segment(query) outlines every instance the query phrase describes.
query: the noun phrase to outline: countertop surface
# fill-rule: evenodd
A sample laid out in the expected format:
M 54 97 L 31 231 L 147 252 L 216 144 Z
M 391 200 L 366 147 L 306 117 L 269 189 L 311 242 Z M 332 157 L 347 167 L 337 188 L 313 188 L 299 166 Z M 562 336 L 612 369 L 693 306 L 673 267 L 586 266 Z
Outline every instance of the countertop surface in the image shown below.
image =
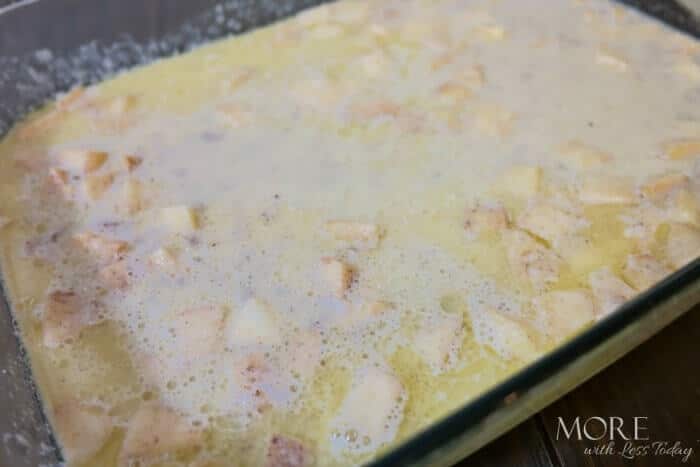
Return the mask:
M 700 305 L 692 310 L 635 350 L 572 392 L 462 462 L 458 467 L 489 466 L 528 467 L 565 467 L 569 466 L 594 467 L 643 466 L 649 467 L 700 466 L 700 375 L 696 361 L 700 336 Z M 615 417 L 612 423 L 621 430 L 614 430 L 612 442 L 609 436 L 611 417 Z M 601 437 L 605 425 L 609 430 L 600 440 L 587 439 L 585 431 L 593 438 Z M 575 428 L 577 417 L 582 431 L 579 441 Z M 635 439 L 635 418 L 637 417 L 637 439 Z M 572 433 L 571 439 L 567 439 L 566 432 Z

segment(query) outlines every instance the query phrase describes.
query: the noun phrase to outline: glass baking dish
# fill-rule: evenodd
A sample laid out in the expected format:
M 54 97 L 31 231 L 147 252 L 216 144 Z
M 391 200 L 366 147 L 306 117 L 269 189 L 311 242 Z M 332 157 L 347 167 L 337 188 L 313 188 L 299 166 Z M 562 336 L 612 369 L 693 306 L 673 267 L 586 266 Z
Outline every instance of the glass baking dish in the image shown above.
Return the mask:
M 92 83 L 119 71 L 161 57 L 179 53 L 207 41 L 263 25 L 320 2 L 316 0 L 238 0 L 220 1 L 156 0 L 146 3 L 136 0 L 27 0 L 0 8 L 0 137 L 17 120 L 50 97 L 79 83 Z M 577 337 L 524 368 L 373 462 L 374 466 L 417 465 L 452 465 L 563 395 L 647 339 L 700 301 L 700 263 L 698 259 L 631 301 Z M 0 465 L 17 467 L 61 465 L 61 456 L 44 413 L 16 327 L 0 282 Z M 700 37 L 700 22 L 687 10 L 672 0 L 624 1 L 696 37 Z

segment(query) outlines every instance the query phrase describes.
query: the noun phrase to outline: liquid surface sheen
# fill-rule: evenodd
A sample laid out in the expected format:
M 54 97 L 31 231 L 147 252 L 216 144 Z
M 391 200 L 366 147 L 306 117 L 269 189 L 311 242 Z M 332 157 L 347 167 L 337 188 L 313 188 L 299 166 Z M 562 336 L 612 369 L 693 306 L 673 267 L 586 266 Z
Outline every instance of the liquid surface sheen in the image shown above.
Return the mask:
M 368 461 L 475 397 L 700 254 L 700 204 L 698 185 L 700 146 L 700 47 L 696 41 L 606 1 L 342 0 L 247 34 L 207 45 L 187 54 L 138 68 L 90 88 L 76 88 L 17 125 L 0 144 L 0 254 L 3 277 L 50 416 L 69 466 L 346 466 Z

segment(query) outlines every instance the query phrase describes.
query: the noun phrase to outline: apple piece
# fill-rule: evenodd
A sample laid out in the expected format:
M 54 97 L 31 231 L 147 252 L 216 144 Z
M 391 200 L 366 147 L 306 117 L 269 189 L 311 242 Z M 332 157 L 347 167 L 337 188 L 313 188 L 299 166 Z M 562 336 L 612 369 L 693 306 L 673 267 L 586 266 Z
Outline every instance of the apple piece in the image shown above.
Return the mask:
M 597 175 L 588 177 L 584 180 L 579 189 L 579 198 L 583 203 L 592 205 L 607 204 L 636 204 L 638 201 L 637 193 L 631 180 L 624 177 L 618 177 Z
M 580 216 L 546 203 L 537 203 L 529 207 L 518 216 L 516 223 L 518 227 L 545 240 L 551 245 L 555 247 L 566 237 L 574 234 L 579 230 L 587 225 L 587 222 Z
M 662 144 L 662 151 L 665 158 L 676 161 L 679 161 L 700 156 L 700 138 L 688 138 L 684 139 L 680 139 L 666 142 Z
M 627 257 L 626 263 L 623 269 L 623 278 L 636 289 L 642 291 L 647 289 L 671 273 L 672 271 L 652 256 L 647 254 L 634 254 Z
M 414 337 L 412 347 L 430 367 L 433 374 L 439 374 L 449 369 L 455 365 L 458 353 L 464 338 L 464 326 L 462 314 L 441 314 L 432 316 L 424 321 Z
M 66 461 L 72 465 L 82 464 L 90 460 L 103 446 L 113 431 L 113 421 L 103 410 L 72 400 L 65 400 L 54 406 L 52 421 L 55 426 L 60 441 L 61 449 Z
M 226 335 L 228 344 L 232 346 L 242 345 L 263 344 L 274 344 L 280 341 L 280 331 L 279 324 L 269 304 L 257 298 L 250 298 L 240 310 L 235 310 L 230 314 L 226 324 Z
M 283 356 L 282 367 L 291 371 L 291 374 L 298 380 L 303 383 L 307 381 L 313 376 L 321 361 L 322 351 L 322 338 L 319 332 L 314 330 L 304 330 L 294 335 L 289 341 L 288 352 Z
M 109 99 L 106 103 L 105 109 L 110 116 L 121 118 L 125 116 L 135 108 L 138 98 L 134 95 L 121 95 Z
M 165 269 L 172 269 L 176 266 L 177 262 L 177 253 L 176 249 L 169 247 L 160 247 L 149 255 L 148 261 L 149 265 Z
M 91 254 L 102 263 L 110 263 L 118 260 L 129 251 L 130 247 L 129 243 L 125 241 L 113 239 L 88 231 L 77 234 L 73 237 L 85 250 Z
M 156 402 L 148 402 L 142 404 L 129 421 L 119 457 L 123 460 L 143 458 L 153 458 L 180 449 L 194 447 L 200 444 L 202 440 L 202 431 L 194 426 L 174 410 Z
M 303 443 L 297 439 L 275 433 L 269 441 L 266 457 L 265 467 L 311 467 L 314 463 L 314 457 L 309 448 Z
M 612 155 L 606 152 L 577 140 L 571 140 L 559 148 L 559 152 L 565 160 L 576 169 L 583 170 L 600 166 L 609 162 L 613 159 Z
M 389 313 L 396 310 L 393 304 L 385 301 L 373 301 L 368 303 L 363 307 L 368 315 L 376 317 Z
M 488 24 L 486 25 L 481 25 L 474 28 L 473 33 L 477 38 L 486 41 L 499 41 L 503 40 L 507 37 L 506 30 L 502 27 L 498 25 L 492 24 Z
M 251 124 L 253 120 L 251 113 L 247 108 L 237 103 L 229 102 L 218 107 L 217 114 L 222 121 L 231 128 L 235 129 L 242 128 Z
M 332 292 L 334 294 L 338 297 L 344 297 L 346 293 L 350 288 L 353 280 L 354 272 L 350 266 L 344 262 L 333 258 L 324 258 L 321 260 L 321 264 L 324 280 Z
M 377 224 L 356 222 L 352 221 L 327 221 L 324 226 L 325 230 L 331 234 L 337 240 L 346 242 L 354 246 L 369 249 L 377 247 L 381 236 L 381 230 Z
M 518 166 L 509 169 L 500 180 L 498 184 L 495 188 L 498 190 L 518 198 L 530 198 L 536 195 L 540 191 L 542 179 L 542 169 L 538 167 L 522 166 Z
M 88 198 L 94 201 L 100 199 L 109 188 L 113 185 L 115 176 L 112 172 L 107 174 L 95 175 L 91 174 L 86 176 L 83 181 L 83 189 Z
M 474 120 L 475 128 L 482 134 L 493 137 L 505 137 L 511 132 L 515 118 L 515 114 L 496 105 L 480 106 L 474 116 Z
M 456 81 L 448 81 L 437 87 L 436 92 L 438 97 L 449 103 L 457 103 L 472 97 L 473 91 L 466 85 Z
M 342 402 L 338 412 L 331 422 L 331 427 L 337 435 L 335 439 L 336 445 L 341 451 L 362 453 L 375 451 L 379 446 L 392 441 L 396 435 L 403 416 L 403 409 L 407 399 L 407 395 L 399 379 L 388 371 L 377 367 L 372 366 L 356 371 L 350 388 Z
M 135 215 L 146 207 L 146 200 L 144 194 L 143 184 L 137 180 L 129 178 L 124 184 L 122 191 L 122 201 L 124 210 L 130 215 Z
M 133 155 L 125 155 L 123 158 L 123 162 L 126 169 L 130 174 L 132 172 L 142 164 L 143 158 Z
M 74 149 L 61 151 L 58 155 L 58 160 L 69 170 L 82 173 L 90 173 L 99 169 L 108 160 L 108 153 L 101 151 Z
M 528 362 L 537 358 L 541 353 L 537 348 L 532 336 L 532 330 L 524 323 L 500 312 L 496 308 L 489 306 L 483 306 L 478 308 L 471 313 L 471 324 L 477 343 L 490 348 L 502 358 L 509 360 L 519 359 Z
M 673 223 L 669 225 L 669 229 L 665 252 L 667 259 L 674 268 L 680 268 L 691 262 L 695 259 L 700 256 L 700 229 L 686 224 Z
M 510 229 L 503 232 L 503 241 L 511 270 L 518 276 L 526 280 L 536 289 L 541 289 L 552 283 L 556 282 L 559 278 L 559 272 L 563 266 L 562 260 L 555 252 L 541 244 L 525 232 L 515 229 Z
M 687 190 L 683 189 L 678 191 L 673 198 L 669 200 L 669 208 L 668 213 L 670 219 L 676 222 L 683 223 L 695 226 L 700 228 L 700 201 Z
M 225 319 L 227 314 L 227 308 L 219 305 L 207 305 L 194 308 L 190 308 L 177 312 L 170 322 L 170 327 L 179 349 L 186 349 L 189 356 L 196 358 L 216 352 L 222 345 Z
M 589 273 L 588 280 L 591 290 L 596 302 L 598 319 L 605 317 L 635 296 L 637 292 L 608 268 L 605 267 Z
M 189 233 L 199 228 L 199 221 L 196 210 L 192 207 L 181 205 L 162 208 L 160 211 L 160 217 L 164 225 L 172 231 L 180 233 Z
M 498 204 L 489 205 L 478 203 L 467 210 L 464 228 L 470 235 L 475 236 L 490 232 L 498 232 L 508 227 L 508 213 L 502 205 Z
M 579 289 L 548 292 L 534 297 L 531 303 L 535 312 L 536 322 L 546 335 L 558 341 L 579 331 L 588 324 L 595 320 L 595 309 L 593 299 L 587 291 Z
M 596 62 L 597 64 L 605 66 L 618 72 L 623 72 L 627 71 L 630 65 L 628 61 L 621 55 L 618 52 L 614 52 L 606 48 L 602 48 L 598 50 L 596 57 Z
M 69 173 L 65 170 L 57 167 L 52 167 L 54 168 L 49 169 L 49 180 L 54 187 L 59 190 L 65 199 L 70 199 L 73 195 L 73 188 L 70 184 L 71 178 Z
M 79 296 L 74 291 L 67 291 L 57 290 L 49 293 L 42 319 L 42 337 L 44 346 L 54 348 L 78 336 L 83 329 L 91 324 L 84 304 Z
M 675 172 L 664 174 L 654 177 L 641 186 L 641 191 L 645 197 L 654 200 L 663 199 L 673 192 L 680 189 L 688 188 L 690 181 L 689 177 L 681 173 Z
M 109 289 L 124 290 L 130 285 L 130 276 L 131 274 L 128 268 L 127 263 L 123 258 L 113 263 L 100 269 L 98 273 L 100 279 Z

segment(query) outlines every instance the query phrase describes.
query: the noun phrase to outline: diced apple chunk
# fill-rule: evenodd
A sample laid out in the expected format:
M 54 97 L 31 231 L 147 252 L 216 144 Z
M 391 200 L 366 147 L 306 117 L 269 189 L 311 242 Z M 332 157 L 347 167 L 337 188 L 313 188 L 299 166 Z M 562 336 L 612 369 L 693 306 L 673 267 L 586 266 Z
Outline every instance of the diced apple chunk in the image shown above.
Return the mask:
M 456 79 L 473 90 L 475 90 L 483 86 L 486 82 L 486 78 L 483 65 L 472 65 L 462 68 L 458 73 Z
M 631 180 L 623 177 L 604 176 L 599 175 L 585 178 L 579 189 L 579 198 L 583 203 L 596 205 L 601 204 L 636 204 L 638 200 L 635 188 Z
M 362 123 L 366 123 L 374 119 L 382 117 L 391 117 L 396 118 L 400 116 L 401 112 L 401 107 L 392 101 L 385 99 L 380 99 L 372 101 L 355 103 L 351 106 L 350 111 L 352 118 Z
M 123 255 L 127 253 L 130 247 L 129 243 L 125 241 L 112 239 L 92 232 L 85 232 L 74 235 L 74 238 L 82 247 L 97 258 L 101 262 L 113 262 L 119 260 Z
M 195 447 L 202 441 L 202 432 L 175 411 L 156 402 L 148 402 L 143 404 L 133 416 L 128 424 L 120 455 L 121 460 L 154 458 L 179 449 Z
M 695 62 L 689 57 L 684 57 L 675 64 L 674 68 L 677 73 L 682 75 L 688 79 L 700 82 L 700 64 Z
M 466 218 L 464 226 L 466 231 L 471 234 L 479 235 L 483 233 L 500 231 L 508 227 L 508 215 L 504 207 L 500 204 L 488 205 L 478 203 L 466 211 Z
M 279 342 L 280 334 L 279 324 L 269 304 L 257 298 L 250 298 L 240 310 L 235 310 L 230 313 L 226 325 L 226 336 L 228 344 L 232 346 L 258 344 L 273 344 Z
M 434 374 L 439 374 L 450 368 L 456 363 L 457 355 L 462 343 L 464 334 L 462 314 L 441 314 L 432 316 L 424 321 L 414 337 L 413 348 L 429 366 Z
M 292 375 L 299 381 L 303 383 L 313 376 L 321 361 L 322 343 L 321 335 L 316 331 L 301 331 L 288 341 L 289 347 L 282 360 L 283 367 L 291 371 Z
M 388 302 L 384 301 L 374 301 L 365 305 L 365 309 L 370 316 L 380 316 L 395 310 L 394 305 Z
M 109 114 L 115 117 L 124 117 L 128 113 L 133 110 L 137 102 L 137 97 L 133 95 L 123 95 L 114 97 L 108 100 L 105 108 Z
M 356 372 L 351 386 L 341 405 L 338 413 L 331 423 L 331 427 L 335 433 L 334 446 L 342 452 L 352 452 L 357 453 L 372 452 L 385 443 L 391 442 L 395 438 L 403 416 L 403 410 L 407 396 L 401 383 L 397 377 L 385 370 L 373 366 L 362 369 Z
M 66 170 L 59 168 L 54 167 L 54 168 L 49 169 L 49 180 L 57 190 L 58 189 L 65 199 L 72 197 L 73 193 L 73 188 L 70 184 L 70 174 Z
M 475 36 L 481 40 L 490 41 L 499 41 L 505 39 L 506 35 L 506 32 L 504 28 L 498 25 L 483 25 L 475 27 L 474 31 Z
M 231 75 L 228 82 L 230 91 L 234 91 L 240 88 L 248 82 L 257 74 L 257 70 L 253 68 L 247 67 L 242 67 L 232 71 Z
M 454 81 L 447 81 L 439 86 L 436 90 L 438 96 L 450 103 L 455 103 L 464 100 L 469 99 L 473 94 L 470 88 L 464 84 Z
M 696 227 L 685 224 L 674 223 L 669 226 L 668 236 L 665 251 L 666 256 L 673 267 L 680 268 L 691 262 L 700 256 L 700 230 Z
M 479 344 L 490 348 L 503 358 L 509 360 L 518 359 L 529 362 L 538 357 L 540 353 L 531 334 L 532 332 L 525 323 L 510 317 L 489 306 L 485 306 L 472 311 L 472 327 L 476 340 Z
M 221 105 L 218 109 L 217 114 L 222 121 L 230 127 L 236 129 L 248 126 L 252 121 L 252 117 L 249 110 L 241 105 L 236 103 L 229 103 Z
M 337 240 L 349 243 L 357 247 L 370 248 L 374 248 L 378 245 L 381 235 L 381 231 L 378 225 L 374 224 L 349 221 L 328 221 L 324 226 L 326 231 L 328 232 Z
M 303 443 L 297 439 L 281 435 L 273 435 L 269 442 L 266 457 L 266 467 L 311 467 L 314 461 L 313 456 L 309 448 Z
M 121 259 L 109 265 L 104 267 L 99 270 L 99 276 L 102 282 L 110 289 L 122 290 L 128 287 L 130 282 L 130 272 L 128 268 L 126 260 Z
M 114 183 L 115 175 L 111 173 L 98 175 L 87 175 L 83 181 L 83 186 L 85 193 L 90 200 L 99 200 L 103 195 Z
M 513 113 L 498 106 L 491 105 L 489 106 L 482 106 L 476 110 L 474 118 L 475 126 L 478 131 L 486 135 L 494 137 L 504 137 L 511 132 L 515 118 Z
M 156 250 L 149 256 L 148 261 L 150 265 L 166 269 L 172 269 L 177 263 L 177 253 L 175 249 L 170 247 L 161 247 Z
M 134 155 L 125 155 L 123 158 L 123 162 L 125 167 L 128 172 L 132 172 L 142 164 L 143 160 L 142 158 Z
M 227 312 L 226 307 L 217 305 L 207 305 L 195 308 L 191 308 L 178 312 L 170 322 L 170 328 L 179 348 L 187 350 L 188 354 L 195 358 L 216 352 L 222 344 L 225 320 Z
M 700 138 L 690 138 L 686 139 L 681 139 L 665 142 L 662 146 L 662 150 L 665 157 L 671 160 L 679 161 L 700 156 Z
M 123 207 L 129 215 L 133 215 L 144 209 L 146 205 L 146 200 L 144 194 L 143 184 L 139 181 L 134 179 L 128 179 L 124 184 L 122 193 L 123 203 Z
M 518 276 L 525 279 L 536 289 L 541 289 L 558 280 L 560 270 L 563 266 L 563 262 L 556 253 L 538 242 L 528 234 L 520 230 L 510 229 L 503 233 L 503 240 L 506 250 L 507 258 L 512 271 Z
M 626 263 L 623 269 L 623 278 L 636 289 L 642 291 L 647 289 L 671 273 L 671 270 L 664 265 L 651 255 L 641 255 L 637 254 L 628 256 Z
M 691 193 L 687 190 L 679 190 L 676 194 L 669 202 L 669 216 L 672 220 L 680 223 L 684 223 L 700 227 L 700 201 Z
M 66 400 L 54 407 L 52 419 L 59 437 L 62 450 L 66 461 L 73 465 L 83 464 L 92 458 L 102 447 L 109 437 L 113 430 L 113 420 L 99 408 L 89 406 L 73 400 Z
M 596 63 L 601 65 L 606 66 L 616 71 L 621 72 L 627 71 L 629 66 L 629 62 L 618 53 L 617 53 L 605 48 L 601 48 L 597 53 L 596 58 Z
M 514 167 L 508 170 L 500 180 L 495 188 L 497 191 L 506 193 L 519 198 L 529 198 L 535 196 L 540 190 L 542 179 L 542 169 L 538 167 L 520 166 L 522 167 Z
M 532 299 L 532 305 L 535 312 L 536 322 L 546 335 L 558 341 L 578 331 L 595 320 L 595 309 L 593 300 L 589 293 L 583 290 L 564 290 L 544 293 Z
M 644 184 L 641 188 L 642 193 L 648 198 L 654 200 L 662 199 L 674 191 L 688 187 L 690 180 L 686 175 L 679 173 L 668 173 L 653 178 Z
M 529 207 L 518 216 L 516 223 L 518 227 L 535 235 L 547 241 L 550 245 L 557 246 L 566 236 L 574 234 L 579 230 L 587 225 L 586 221 L 582 217 L 549 204 L 545 203 L 538 203 Z
M 83 328 L 89 325 L 88 317 L 81 299 L 74 291 L 54 291 L 49 294 L 45 308 L 45 310 L 42 321 L 43 344 L 47 347 L 54 348 L 79 335 Z
M 598 318 L 604 317 L 628 301 L 636 295 L 636 291 L 625 282 L 606 267 L 595 271 L 591 272 L 588 277 L 591 290 L 596 302 Z
M 324 279 L 332 292 L 334 294 L 339 297 L 343 297 L 351 286 L 354 274 L 353 270 L 349 265 L 342 261 L 332 258 L 323 258 L 321 263 Z
M 177 206 L 173 206 L 161 209 L 160 213 L 162 222 L 172 231 L 180 233 L 188 233 L 198 229 L 198 218 L 196 210 L 188 206 L 181 205 Z
M 59 161 L 68 169 L 74 171 L 82 173 L 90 173 L 99 169 L 108 159 L 108 154 L 102 151 L 84 150 L 73 149 L 71 150 L 63 150 L 58 156 Z
M 576 140 L 572 140 L 563 145 L 559 150 L 564 159 L 577 169 L 587 169 L 596 167 L 606 163 L 612 160 L 612 155 L 599 149 L 585 144 Z
M 375 78 L 385 75 L 391 66 L 389 59 L 385 51 L 379 50 L 361 56 L 358 61 L 360 66 L 368 77 Z

